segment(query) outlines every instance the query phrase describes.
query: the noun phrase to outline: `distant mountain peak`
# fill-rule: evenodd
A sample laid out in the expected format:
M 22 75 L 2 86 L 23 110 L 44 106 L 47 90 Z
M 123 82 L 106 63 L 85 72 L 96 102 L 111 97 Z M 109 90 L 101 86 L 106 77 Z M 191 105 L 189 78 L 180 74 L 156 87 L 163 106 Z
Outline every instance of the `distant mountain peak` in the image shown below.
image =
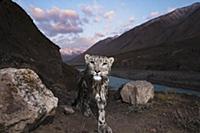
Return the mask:
M 76 48 L 64 48 L 60 49 L 60 51 L 62 58 L 64 62 L 67 62 L 77 56 L 84 52 L 84 50 Z
M 60 53 L 63 55 L 68 55 L 79 54 L 83 52 L 84 52 L 84 50 L 77 48 L 62 48 L 61 50 L 60 48 Z

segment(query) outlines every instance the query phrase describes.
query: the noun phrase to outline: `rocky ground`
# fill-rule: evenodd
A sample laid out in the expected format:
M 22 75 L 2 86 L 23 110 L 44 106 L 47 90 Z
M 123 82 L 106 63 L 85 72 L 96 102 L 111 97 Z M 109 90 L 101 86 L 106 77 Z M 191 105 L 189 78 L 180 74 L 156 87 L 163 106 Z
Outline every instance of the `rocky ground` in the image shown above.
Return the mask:
M 112 91 L 110 95 L 109 103 L 107 107 L 107 120 L 112 128 L 114 133 L 200 133 L 200 98 L 192 96 L 176 94 L 160 93 L 156 93 L 154 98 L 148 105 L 144 106 L 139 106 L 135 107 L 121 102 L 116 92 Z M 61 105 L 60 105 L 58 109 L 54 118 L 49 118 L 41 125 L 36 129 L 31 132 L 34 133 L 91 133 L 96 132 L 96 125 L 97 125 L 95 117 L 88 118 L 84 117 L 81 113 L 77 111 L 73 114 L 65 114 Z

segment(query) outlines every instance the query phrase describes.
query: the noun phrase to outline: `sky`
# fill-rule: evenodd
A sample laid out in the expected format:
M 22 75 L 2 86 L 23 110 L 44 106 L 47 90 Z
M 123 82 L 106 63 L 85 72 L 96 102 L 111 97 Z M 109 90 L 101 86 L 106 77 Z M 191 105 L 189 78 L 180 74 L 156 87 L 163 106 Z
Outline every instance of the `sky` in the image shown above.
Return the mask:
M 52 41 L 56 44 L 61 48 L 61 53 L 66 54 L 71 54 L 74 52 L 82 52 L 90 47 L 95 43 L 100 40 L 118 35 L 120 35 L 125 32 L 149 20 L 172 11 L 178 8 L 190 5 L 196 2 L 200 2 L 200 0 L 13 0 L 21 6 L 31 17 L 36 25 L 40 30 L 43 33 Z

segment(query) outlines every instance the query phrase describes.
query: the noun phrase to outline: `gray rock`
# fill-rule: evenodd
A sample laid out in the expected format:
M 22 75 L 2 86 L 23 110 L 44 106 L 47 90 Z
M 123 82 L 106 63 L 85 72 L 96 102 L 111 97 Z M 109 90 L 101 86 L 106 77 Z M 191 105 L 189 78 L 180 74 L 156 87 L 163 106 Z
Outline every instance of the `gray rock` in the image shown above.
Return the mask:
M 120 92 L 121 97 L 123 102 L 129 103 L 132 104 L 145 104 L 151 99 L 154 97 L 154 89 L 153 85 L 149 82 L 145 81 L 132 81 L 127 83 L 122 87 L 122 88 Z
M 48 116 L 53 115 L 57 106 L 58 102 L 58 98 L 54 97 L 53 93 L 48 89 L 46 87 L 42 82 L 36 73 L 29 69 L 20 69 L 10 68 L 0 69 L 0 122 L 1 132 L 9 132 L 14 133 L 27 132 L 38 124 Z
M 66 114 L 71 114 L 75 113 L 74 109 L 70 106 L 64 105 L 63 107 L 65 115 Z

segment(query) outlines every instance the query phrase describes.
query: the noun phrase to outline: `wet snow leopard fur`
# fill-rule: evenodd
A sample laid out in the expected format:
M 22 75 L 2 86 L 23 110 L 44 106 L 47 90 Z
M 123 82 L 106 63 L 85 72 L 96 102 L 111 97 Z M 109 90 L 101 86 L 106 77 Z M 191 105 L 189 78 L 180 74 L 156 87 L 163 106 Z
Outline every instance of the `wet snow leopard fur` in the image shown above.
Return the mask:
M 114 57 L 107 57 L 103 56 L 91 55 L 86 54 L 85 57 L 86 68 L 80 81 L 79 82 L 79 89 L 78 96 L 76 100 L 76 107 L 78 107 L 82 111 L 85 116 L 90 116 L 93 114 L 97 117 L 98 125 L 98 133 L 112 133 L 112 129 L 108 126 L 105 120 L 105 108 L 107 104 L 108 88 L 108 81 L 109 83 L 108 75 L 111 69 L 111 67 L 114 61 Z

